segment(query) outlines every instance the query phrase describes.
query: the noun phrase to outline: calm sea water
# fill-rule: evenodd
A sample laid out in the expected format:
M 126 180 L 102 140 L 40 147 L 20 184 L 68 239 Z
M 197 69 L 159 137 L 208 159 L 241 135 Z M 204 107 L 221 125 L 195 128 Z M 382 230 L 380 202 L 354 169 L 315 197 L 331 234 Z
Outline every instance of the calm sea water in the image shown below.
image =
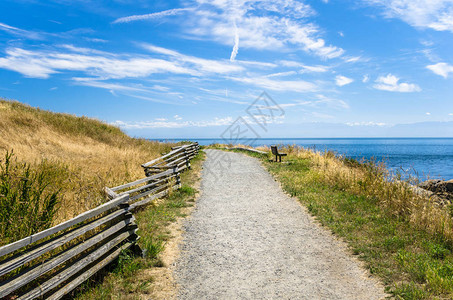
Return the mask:
M 260 139 L 255 142 L 254 146 L 271 145 L 297 145 L 321 151 L 330 150 L 357 159 L 375 159 L 379 161 L 384 161 L 389 168 L 395 171 L 399 170 L 403 173 L 408 173 L 421 179 L 432 178 L 453 179 L 453 138 L 319 138 L 313 139 L 299 138 L 297 139 Z M 220 139 L 193 139 L 203 145 L 208 145 L 214 143 L 225 143 Z M 177 141 L 180 139 L 174 139 L 173 141 Z

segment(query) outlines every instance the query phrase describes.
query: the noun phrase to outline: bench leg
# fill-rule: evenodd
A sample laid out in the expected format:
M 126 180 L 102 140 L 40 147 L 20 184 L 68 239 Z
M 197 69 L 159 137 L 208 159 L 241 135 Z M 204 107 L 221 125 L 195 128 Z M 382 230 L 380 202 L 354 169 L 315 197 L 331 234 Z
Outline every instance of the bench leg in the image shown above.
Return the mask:
M 279 162 L 278 161 L 277 159 L 278 155 L 275 155 L 275 162 Z
M 282 157 L 283 156 L 279 155 L 279 162 L 281 162 Z

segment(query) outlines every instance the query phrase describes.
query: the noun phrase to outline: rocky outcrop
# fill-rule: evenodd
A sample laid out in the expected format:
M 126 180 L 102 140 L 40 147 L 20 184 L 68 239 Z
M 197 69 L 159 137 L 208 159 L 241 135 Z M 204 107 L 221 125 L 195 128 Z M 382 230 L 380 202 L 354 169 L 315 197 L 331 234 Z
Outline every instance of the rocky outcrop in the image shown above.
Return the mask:
M 422 188 L 431 191 L 435 193 L 453 193 L 453 178 L 452 180 L 444 181 L 435 179 L 431 179 L 424 182 L 418 186 Z
M 432 193 L 432 197 L 438 202 L 444 205 L 447 204 L 451 204 L 453 201 L 453 179 L 446 181 L 436 179 L 432 179 L 421 183 L 417 186 L 428 191 Z

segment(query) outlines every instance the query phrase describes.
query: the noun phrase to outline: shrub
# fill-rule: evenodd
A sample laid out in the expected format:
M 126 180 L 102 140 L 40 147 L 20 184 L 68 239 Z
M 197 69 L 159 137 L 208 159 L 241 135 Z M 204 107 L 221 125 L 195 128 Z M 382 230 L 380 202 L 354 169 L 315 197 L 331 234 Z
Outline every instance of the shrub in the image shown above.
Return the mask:
M 59 189 L 53 188 L 51 184 L 53 176 L 51 167 L 44 162 L 32 169 L 27 163 L 21 163 L 14 159 L 13 151 L 6 153 L 4 159 L 0 160 L 0 243 L 3 244 L 17 240 L 50 227 L 58 208 L 58 204 L 60 200 Z

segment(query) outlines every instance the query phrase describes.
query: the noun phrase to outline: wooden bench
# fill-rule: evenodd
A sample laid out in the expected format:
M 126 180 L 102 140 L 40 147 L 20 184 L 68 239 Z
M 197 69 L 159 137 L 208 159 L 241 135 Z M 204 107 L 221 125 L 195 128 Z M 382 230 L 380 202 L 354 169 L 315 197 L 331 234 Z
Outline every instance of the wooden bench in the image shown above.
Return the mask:
M 271 150 L 273 155 L 275 155 L 275 162 L 277 162 L 277 157 L 278 159 L 278 161 L 281 162 L 282 155 L 283 156 L 287 156 L 287 154 L 285 153 L 279 153 L 277 147 L 278 146 L 271 146 Z

